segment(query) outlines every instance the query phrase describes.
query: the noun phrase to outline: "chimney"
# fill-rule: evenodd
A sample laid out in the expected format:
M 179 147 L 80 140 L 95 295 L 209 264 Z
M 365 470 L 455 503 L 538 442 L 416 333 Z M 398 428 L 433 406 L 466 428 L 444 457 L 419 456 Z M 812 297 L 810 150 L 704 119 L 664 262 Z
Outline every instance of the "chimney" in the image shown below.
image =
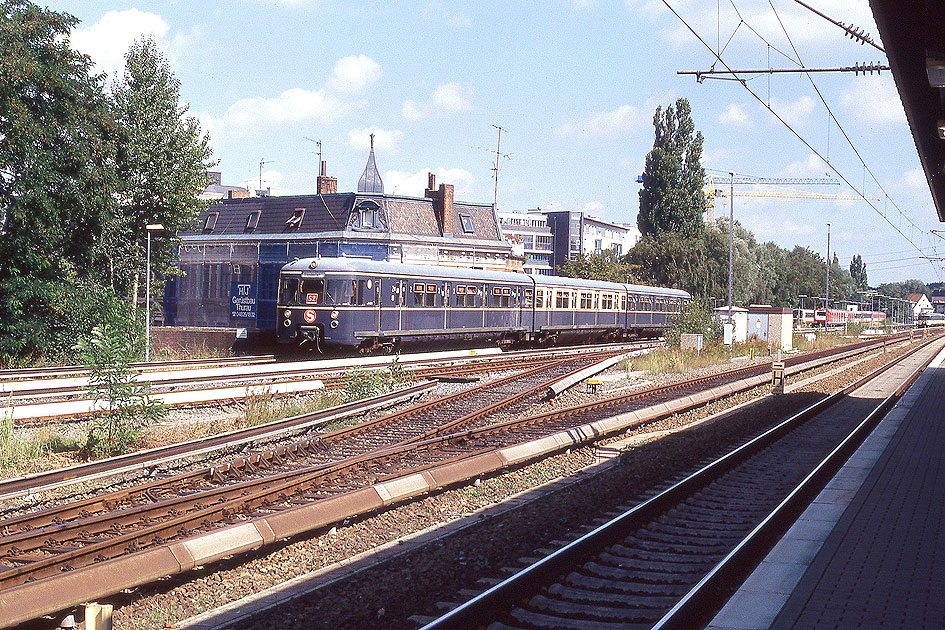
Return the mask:
M 333 177 L 327 176 L 327 168 L 326 161 L 322 160 L 320 164 L 320 173 L 317 179 L 317 194 L 332 194 L 337 193 L 337 179 Z
M 454 230 L 454 186 L 447 184 L 441 184 L 437 190 L 434 189 L 435 183 L 435 177 L 433 173 L 428 173 L 428 188 L 425 192 L 425 197 L 432 199 L 433 208 L 443 236 L 452 237 Z
M 231 199 L 244 198 L 249 198 L 251 193 L 247 190 L 239 189 L 227 191 L 227 198 Z

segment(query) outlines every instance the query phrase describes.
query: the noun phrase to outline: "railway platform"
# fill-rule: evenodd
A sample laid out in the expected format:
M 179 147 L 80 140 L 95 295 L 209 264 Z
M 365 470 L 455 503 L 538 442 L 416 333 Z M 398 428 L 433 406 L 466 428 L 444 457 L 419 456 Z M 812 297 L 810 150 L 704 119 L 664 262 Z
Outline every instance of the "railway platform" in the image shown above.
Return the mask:
M 945 628 L 945 351 L 941 352 L 859 449 L 773 549 L 708 626 L 710 630 L 893 628 Z

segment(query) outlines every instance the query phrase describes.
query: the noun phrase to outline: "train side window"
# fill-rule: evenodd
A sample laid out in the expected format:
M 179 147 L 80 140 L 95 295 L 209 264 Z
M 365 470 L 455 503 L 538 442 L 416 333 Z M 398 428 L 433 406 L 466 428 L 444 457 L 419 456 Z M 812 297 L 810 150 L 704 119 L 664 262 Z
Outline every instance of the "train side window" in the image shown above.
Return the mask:
M 298 303 L 299 278 L 290 278 L 283 280 L 280 292 L 280 302 L 284 304 L 294 304 Z
M 424 285 L 420 283 L 413 284 L 413 293 L 414 297 L 413 304 L 415 306 L 424 306 Z
M 428 284 L 426 287 L 426 291 L 425 295 L 424 306 L 431 307 L 436 305 L 437 287 L 436 285 Z
M 524 308 L 532 308 L 533 302 L 533 289 L 525 289 L 524 292 L 523 304 Z
M 627 297 L 626 293 L 621 295 L 620 306 L 620 310 L 622 311 L 626 311 L 627 309 Z
M 556 291 L 556 299 L 555 304 L 556 308 L 561 309 L 569 309 L 570 305 L 571 291 Z

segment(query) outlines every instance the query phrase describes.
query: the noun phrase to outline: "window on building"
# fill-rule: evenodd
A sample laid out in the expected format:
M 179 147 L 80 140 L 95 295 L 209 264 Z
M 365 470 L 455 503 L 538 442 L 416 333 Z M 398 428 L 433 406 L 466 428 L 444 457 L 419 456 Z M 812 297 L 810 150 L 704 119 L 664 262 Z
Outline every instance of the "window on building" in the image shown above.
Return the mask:
M 536 245 L 535 249 L 544 250 L 548 251 L 552 249 L 552 236 L 536 236 Z
M 474 234 L 475 232 L 474 226 L 471 215 L 467 214 L 460 214 L 459 216 L 463 232 L 467 234 Z
M 617 256 L 623 255 L 622 254 L 622 244 L 618 243 L 614 245 L 614 249 Z
M 595 239 L 594 244 L 594 249 L 596 254 L 600 254 L 603 250 L 602 249 L 602 239 Z
M 219 212 L 209 212 L 206 218 L 204 226 L 203 231 L 208 233 L 213 231 L 219 217 Z
M 286 225 L 288 229 L 298 229 L 301 225 L 305 212 L 305 208 L 298 208 L 293 211 L 293 213 L 286 221 Z
M 256 230 L 261 213 L 260 209 L 249 213 L 244 229 L 244 232 L 252 232 Z
M 378 220 L 379 207 L 374 201 L 364 201 L 357 206 L 357 227 L 368 229 L 372 229 L 379 226 L 379 218 Z

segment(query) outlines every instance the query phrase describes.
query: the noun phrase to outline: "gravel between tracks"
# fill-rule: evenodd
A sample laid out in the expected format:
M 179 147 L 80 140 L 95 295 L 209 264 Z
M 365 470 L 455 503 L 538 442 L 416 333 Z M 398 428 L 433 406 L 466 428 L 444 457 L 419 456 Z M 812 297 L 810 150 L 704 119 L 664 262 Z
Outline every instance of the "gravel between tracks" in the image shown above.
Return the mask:
M 787 415 L 890 360 L 894 353 L 877 353 L 869 360 L 804 390 L 753 405 L 723 423 L 716 423 L 653 441 L 633 449 L 620 465 L 607 469 L 592 480 L 536 499 L 522 508 L 491 519 L 398 560 L 394 566 L 378 566 L 325 589 L 291 607 L 273 611 L 244 628 L 416 628 L 409 616 L 416 614 L 436 615 L 438 601 L 458 601 L 460 588 L 477 588 L 476 579 L 504 577 L 501 567 L 517 565 L 517 558 L 536 555 L 536 549 L 556 547 L 553 541 L 569 539 L 609 511 L 633 503 L 653 493 L 729 445 L 770 425 L 774 418 Z M 115 627 L 136 629 L 170 627 L 177 621 L 432 526 L 455 519 L 556 478 L 568 476 L 597 461 L 596 447 L 585 447 L 483 480 L 478 487 L 469 486 L 447 490 L 342 526 L 283 543 L 261 552 L 192 572 L 111 599 L 116 605 Z M 672 430 L 761 395 L 763 387 L 648 426 L 646 431 Z M 555 404 L 572 404 L 587 395 L 577 390 Z

